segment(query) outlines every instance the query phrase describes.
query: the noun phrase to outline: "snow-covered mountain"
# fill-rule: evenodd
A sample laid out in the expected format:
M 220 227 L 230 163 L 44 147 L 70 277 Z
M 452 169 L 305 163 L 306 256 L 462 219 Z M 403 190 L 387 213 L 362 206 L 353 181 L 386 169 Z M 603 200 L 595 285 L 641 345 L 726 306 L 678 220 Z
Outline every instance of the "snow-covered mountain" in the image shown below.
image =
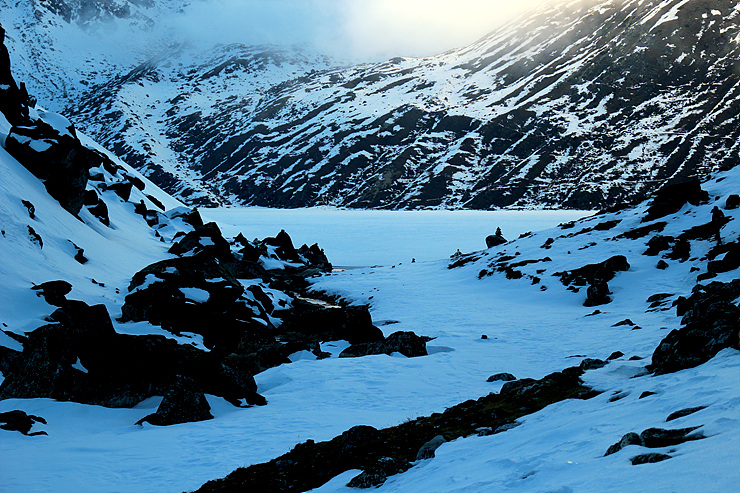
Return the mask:
M 184 206 L 82 134 L 63 116 L 35 107 L 8 71 L 8 54 L 0 43 L 0 441 L 0 474 L 4 492 L 192 491 L 202 486 L 202 491 L 353 491 L 355 487 L 379 486 L 378 491 L 482 492 L 503 489 L 518 491 L 732 491 L 737 484 L 739 383 L 740 167 L 714 174 L 704 183 L 692 181 L 663 189 L 651 200 L 623 210 L 604 213 L 469 254 L 453 254 L 450 259 L 344 271 L 306 280 L 306 275 L 331 270 L 317 246 L 294 249 L 285 232 L 262 241 L 223 237 L 217 224 L 202 224 L 200 213 Z
M 738 164 L 738 8 L 733 0 L 684 1 L 581 0 L 555 3 L 502 28 L 469 47 L 424 59 L 403 59 L 339 68 L 323 57 L 283 49 L 232 45 L 201 51 L 162 44 L 155 56 L 133 67 L 103 60 L 84 97 L 63 100 L 74 122 L 176 196 L 189 202 L 221 202 L 288 207 L 322 204 L 382 208 L 483 208 L 506 206 L 556 206 L 592 208 L 638 199 L 667 181 L 701 175 Z M 134 13 L 182 7 L 179 2 L 146 2 L 134 7 L 126 24 L 137 18 Z M 56 40 L 78 30 L 57 17 L 44 32 Z M 90 74 L 97 60 L 85 71 L 65 74 L 71 80 Z M 14 39 L 15 52 L 23 53 L 28 43 Z

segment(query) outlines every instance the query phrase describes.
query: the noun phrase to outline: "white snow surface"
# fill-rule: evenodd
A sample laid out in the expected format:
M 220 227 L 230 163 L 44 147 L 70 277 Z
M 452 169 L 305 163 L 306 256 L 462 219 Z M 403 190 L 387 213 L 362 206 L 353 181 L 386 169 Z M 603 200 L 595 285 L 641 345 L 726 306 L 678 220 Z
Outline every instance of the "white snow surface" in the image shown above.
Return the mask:
M 352 267 L 404 263 L 412 261 L 437 260 L 448 257 L 458 250 L 467 253 L 485 248 L 485 238 L 500 227 L 504 236 L 511 241 L 526 232 L 543 230 L 593 213 L 588 211 L 558 210 L 534 211 L 445 211 L 441 210 L 401 211 L 343 209 L 327 207 L 295 209 L 246 208 L 217 208 L 199 209 L 202 217 L 218 222 L 225 236 L 234 236 L 241 232 L 248 238 L 263 238 L 276 235 L 282 227 L 289 233 L 296 248 L 303 244 L 318 243 L 335 267 Z
M 294 362 L 256 374 L 259 392 L 269 401 L 264 407 L 237 408 L 220 398 L 207 395 L 215 420 L 162 427 L 133 424 L 156 409 L 161 398 L 150 398 L 131 409 L 113 409 L 45 399 L 0 400 L 0 412 L 18 409 L 45 418 L 48 424 L 33 426 L 49 435 L 32 437 L 0 430 L 0 475 L 3 492 L 176 492 L 193 490 L 240 467 L 273 459 L 306 439 L 328 440 L 355 425 L 392 426 L 501 389 L 501 383 L 486 383 L 487 376 L 500 371 L 534 379 L 579 363 L 585 357 L 606 359 L 614 350 L 625 354 L 600 370 L 588 371 L 583 380 L 604 393 L 589 400 L 565 400 L 521 419 L 519 427 L 498 435 L 460 439 L 440 446 L 434 459 L 420 462 L 405 473 L 390 478 L 378 491 L 429 491 L 448 492 L 733 491 L 740 480 L 738 467 L 740 436 L 740 353 L 727 349 L 700 367 L 654 378 L 642 371 L 661 339 L 680 324 L 674 310 L 648 311 L 647 297 L 657 293 L 671 293 L 669 300 L 688 295 L 696 283 L 692 265 L 707 270 L 703 258 L 713 242 L 692 242 L 692 258 L 686 262 L 669 261 L 667 270 L 656 269 L 657 257 L 642 256 L 647 239 L 614 239 L 621 233 L 639 226 L 646 207 L 585 218 L 570 229 L 549 229 L 481 253 L 480 258 L 460 268 L 448 269 L 450 247 L 444 246 L 443 260 L 409 262 L 406 250 L 402 264 L 350 269 L 315 279 L 314 288 L 342 295 L 357 303 L 370 303 L 372 317 L 386 335 L 402 329 L 436 338 L 428 344 L 429 356 L 413 358 L 386 355 L 338 359 L 343 341 L 322 344 L 334 357 L 316 361 L 296 353 Z M 106 228 L 85 211 L 80 222 L 61 209 L 34 177 L 0 148 L 0 323 L 5 331 L 20 334 L 40 327 L 52 308 L 30 290 L 31 285 L 54 279 L 67 279 L 75 286 L 69 297 L 106 305 L 113 318 L 119 314 L 131 275 L 149 263 L 167 257 L 167 243 L 160 242 L 145 222 L 113 194 L 104 193 L 113 228 Z M 632 267 L 608 283 L 615 299 L 597 315 L 583 305 L 585 292 L 571 293 L 551 274 L 602 260 L 618 253 L 626 256 Z M 626 433 L 653 427 L 675 428 L 700 425 L 707 439 L 656 450 L 674 457 L 661 463 L 631 466 L 630 457 L 649 451 L 633 445 L 605 458 L 603 453 Z M 711 219 L 710 209 L 740 188 L 740 170 L 731 170 L 704 185 L 711 197 L 709 204 L 686 207 L 669 217 L 663 234 L 672 235 Z M 524 273 L 542 278 L 538 285 L 526 278 L 508 281 L 501 272 L 478 280 L 478 273 L 502 253 L 523 260 L 548 257 L 552 260 L 520 267 Z M 376 214 L 366 242 L 380 249 L 401 216 Z M 739 209 L 724 211 L 732 219 L 721 232 L 728 242 L 740 236 Z M 219 219 L 228 237 L 230 225 L 250 223 L 254 210 L 246 210 L 242 219 L 232 210 Z M 127 333 L 167 333 L 147 324 L 115 324 L 116 330 Z M 318 490 L 323 492 L 348 491 L 344 485 L 359 471 L 349 471 Z M 670 423 L 664 421 L 672 411 L 703 405 L 708 408 Z M 565 236 L 605 221 L 619 220 L 612 229 Z M 291 214 L 275 211 L 271 235 L 284 228 Z M 75 250 L 68 240 L 85 249 L 89 262 L 83 266 L 72 260 Z M 432 227 L 441 214 L 424 219 L 428 228 L 443 236 L 452 234 L 443 227 Z M 28 225 L 44 239 L 43 249 L 29 240 Z M 21 200 L 33 202 L 37 219 L 31 219 Z M 613 325 L 628 317 L 642 329 Z M 18 344 L 4 333 L 0 343 L 16 349 Z M 736 270 L 716 276 L 726 282 L 737 277 Z M 375 261 L 353 260 L 350 253 L 346 262 L 371 266 Z M 485 225 L 487 235 L 501 220 L 495 219 Z M 541 249 L 547 238 L 556 238 L 549 250 Z M 444 242 L 429 236 L 419 236 L 421 242 Z M 484 236 L 477 232 L 471 241 L 482 245 Z M 201 343 L 184 335 L 181 344 Z M 409 234 L 404 243 L 412 245 L 417 237 Z M 321 211 L 307 211 L 307 222 Z M 627 397 L 608 402 L 619 391 Z M 658 393 L 638 399 L 643 390 Z M 352 214 L 332 210 L 326 216 Z M 349 238 L 340 248 L 354 248 Z

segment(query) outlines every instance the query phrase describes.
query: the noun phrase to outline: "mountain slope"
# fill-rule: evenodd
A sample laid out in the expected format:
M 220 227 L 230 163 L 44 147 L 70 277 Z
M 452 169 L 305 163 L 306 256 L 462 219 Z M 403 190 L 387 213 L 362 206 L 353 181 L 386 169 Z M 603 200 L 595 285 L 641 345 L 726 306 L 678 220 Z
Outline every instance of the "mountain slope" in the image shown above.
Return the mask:
M 192 198 L 267 206 L 294 207 L 320 204 L 382 208 L 482 208 L 509 206 L 555 206 L 594 208 L 640 198 L 668 180 L 697 176 L 738 163 L 738 21 L 740 14 L 732 0 L 605 1 L 558 3 L 511 24 L 471 46 L 427 59 L 394 59 L 387 62 L 329 70 L 319 62 L 314 73 L 304 56 L 298 71 L 290 59 L 302 56 L 231 47 L 220 55 L 191 64 L 175 55 L 142 66 L 128 76 L 94 88 L 82 103 L 73 103 L 72 114 L 94 137 L 120 153 L 182 198 L 190 193 L 165 176 L 188 176 L 188 188 L 207 181 L 209 192 Z M 124 131 L 111 129 L 111 121 L 124 121 Z M 287 68 L 276 75 L 275 66 Z

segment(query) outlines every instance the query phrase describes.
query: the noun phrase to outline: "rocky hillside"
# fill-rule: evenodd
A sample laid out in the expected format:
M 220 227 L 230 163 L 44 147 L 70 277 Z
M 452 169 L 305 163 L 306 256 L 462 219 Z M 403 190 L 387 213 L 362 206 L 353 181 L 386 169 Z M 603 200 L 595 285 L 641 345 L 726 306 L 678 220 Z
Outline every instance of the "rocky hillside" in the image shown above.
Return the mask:
M 511 241 L 492 234 L 489 250 L 439 260 L 327 273 L 332 269 L 318 245 L 295 248 L 286 232 L 263 240 L 224 238 L 217 223 L 204 223 L 199 212 L 182 205 L 77 130 L 64 116 L 38 108 L 12 76 L 0 29 L 0 460 L 4 490 L 11 492 L 216 491 L 336 491 L 377 486 L 379 491 L 652 491 L 731 491 L 740 480 L 737 467 L 739 373 L 740 168 L 663 188 L 647 203 L 611 211 Z
M 265 405 L 266 401 L 257 391 L 253 375 L 271 367 L 290 362 L 289 355 L 303 350 L 321 359 L 330 355 L 320 350 L 320 342 L 339 339 L 351 341 L 352 356 L 398 351 L 411 356 L 426 354 L 424 339 L 409 333 L 386 339 L 370 318 L 367 307 L 352 307 L 306 294 L 309 277 L 333 268 L 317 244 L 295 248 L 285 230 L 266 240 L 248 240 L 242 235 L 226 240 L 215 223 L 204 223 L 198 211 L 183 206 L 78 131 L 64 116 L 38 108 L 10 73 L 10 58 L 3 43 L 5 31 L 0 29 L 0 164 L 3 178 L 0 188 L 1 250 L 0 293 L 4 303 L 0 312 L 0 400 L 42 398 L 127 409 L 154 395 L 169 395 L 157 411 L 141 420 L 164 425 L 212 418 L 203 392 L 220 396 L 235 406 Z M 11 416 L 3 428 L 29 433 L 28 427 Z
M 405 59 L 334 69 L 308 55 L 236 46 L 221 47 L 193 59 L 180 51 L 148 61 L 134 70 L 91 88 L 85 99 L 70 101 L 70 114 L 84 129 L 183 200 L 291 207 L 322 204 L 379 208 L 467 208 L 560 206 L 591 209 L 641 198 L 664 183 L 734 166 L 738 161 L 738 35 L 738 11 L 733 0 L 587 1 L 559 2 L 506 26 L 468 47 L 430 58 Z
M 665 183 L 737 165 L 738 35 L 738 12 L 732 0 L 683 1 L 583 0 L 557 3 L 505 26 L 471 46 L 425 59 L 403 59 L 341 68 L 325 57 L 292 49 L 235 45 L 194 48 L 161 21 L 189 10 L 187 1 L 128 1 L 106 2 L 35 0 L 27 3 L 5 2 L 10 49 L 32 94 L 65 111 L 76 124 L 181 200 L 196 204 L 228 203 L 288 207 L 325 204 L 354 207 L 388 208 L 599 207 L 639 199 Z M 128 50 L 116 49 L 125 38 Z

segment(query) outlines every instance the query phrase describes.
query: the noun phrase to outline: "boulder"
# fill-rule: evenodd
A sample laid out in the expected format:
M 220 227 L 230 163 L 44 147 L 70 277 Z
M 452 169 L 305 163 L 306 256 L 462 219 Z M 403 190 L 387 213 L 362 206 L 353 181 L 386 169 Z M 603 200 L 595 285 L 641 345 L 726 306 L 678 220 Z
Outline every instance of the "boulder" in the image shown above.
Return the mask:
M 322 301 L 303 298 L 297 298 L 293 301 L 291 311 L 285 316 L 281 332 L 296 332 L 317 338 L 324 341 L 339 340 L 345 340 L 353 344 L 376 342 L 383 340 L 383 334 L 381 330 L 373 325 L 371 316 L 367 306 L 352 306 L 330 305 Z
M 407 357 L 411 357 L 424 356 L 428 354 L 426 348 L 427 338 L 418 336 L 412 332 L 397 331 L 384 340 L 375 342 L 353 344 L 340 353 L 339 357 L 359 357 L 369 355 L 385 354 L 389 355 L 395 352 L 400 353 Z
M 660 462 L 671 458 L 671 456 L 666 454 L 658 453 L 649 453 L 647 454 L 641 454 L 632 458 L 631 461 L 632 465 L 635 465 Z
M 602 262 L 594 264 L 589 264 L 576 269 L 555 273 L 554 275 L 560 277 L 562 283 L 567 286 L 572 285 L 580 286 L 593 285 L 598 282 L 607 282 L 611 280 L 615 277 L 617 271 L 627 271 L 631 267 L 624 255 L 616 255 Z
M 696 206 L 706 201 L 709 197 L 707 192 L 701 189 L 701 184 L 698 178 L 694 178 L 684 182 L 667 185 L 662 188 L 655 193 L 652 203 L 642 221 L 644 222 L 649 221 L 677 212 L 687 203 L 689 203 Z
M 389 457 L 383 457 L 374 462 L 359 475 L 352 479 L 347 485 L 349 488 L 360 488 L 364 489 L 369 488 L 381 486 L 386 481 L 388 477 L 406 471 L 412 466 L 408 461 L 401 459 Z
M 422 445 L 418 452 L 416 456 L 416 461 L 429 459 L 434 457 L 436 449 L 440 447 L 446 441 L 443 436 L 438 435 L 433 438 L 427 442 Z
M 256 383 L 251 375 L 240 372 L 229 366 L 215 352 L 205 352 L 164 337 L 155 335 L 137 336 L 116 333 L 104 305 L 89 306 L 80 301 L 69 301 L 65 306 L 56 310 L 49 318 L 52 323 L 41 327 L 29 333 L 22 352 L 14 359 L 0 387 L 0 398 L 46 398 L 112 407 L 130 407 L 153 395 L 164 395 L 179 376 L 190 377 L 205 392 L 223 397 L 238 406 L 242 398 L 251 404 L 264 404 L 264 398 L 256 393 Z
M 0 429 L 11 431 L 17 431 L 28 436 L 47 435 L 46 431 L 30 432 L 35 423 L 47 424 L 46 420 L 41 417 L 27 414 L 23 411 L 19 410 L 14 410 L 12 411 L 4 412 L 0 413 Z
M 649 369 L 657 374 L 669 373 L 699 365 L 707 361 L 724 348 L 740 349 L 740 308 L 733 302 L 740 294 L 740 280 L 735 280 L 730 283 L 713 282 L 705 286 L 698 285 L 693 293 L 688 299 L 677 304 L 677 313 L 683 313 L 682 328 L 672 331 L 665 337 L 654 351 Z
M 620 440 L 620 441 L 610 446 L 606 451 L 605 456 L 611 455 L 626 447 L 630 445 L 643 445 L 642 440 L 639 435 L 633 432 L 631 432 L 624 435 Z
M 486 382 L 503 381 L 514 381 L 517 379 L 516 378 L 513 374 L 509 373 L 499 373 L 489 376 Z
M 135 424 L 142 424 L 144 421 L 157 426 L 161 426 L 214 419 L 210 411 L 210 407 L 203 393 L 193 379 L 181 376 L 177 376 L 175 380 L 166 393 L 156 412 L 141 419 Z
M 612 300 L 610 296 L 611 293 L 607 284 L 605 281 L 596 281 L 587 288 L 587 297 L 583 304 L 585 307 L 597 306 L 610 303 Z
M 740 195 L 736 194 L 732 194 L 727 197 L 725 205 L 725 209 L 735 209 L 739 207 L 740 205 Z
M 52 305 L 61 307 L 67 302 L 66 295 L 72 290 L 72 286 L 69 282 L 62 280 L 57 280 L 53 281 L 48 281 L 38 285 L 34 285 L 31 289 L 36 291 L 38 296 L 40 296 L 44 298 L 46 302 Z

